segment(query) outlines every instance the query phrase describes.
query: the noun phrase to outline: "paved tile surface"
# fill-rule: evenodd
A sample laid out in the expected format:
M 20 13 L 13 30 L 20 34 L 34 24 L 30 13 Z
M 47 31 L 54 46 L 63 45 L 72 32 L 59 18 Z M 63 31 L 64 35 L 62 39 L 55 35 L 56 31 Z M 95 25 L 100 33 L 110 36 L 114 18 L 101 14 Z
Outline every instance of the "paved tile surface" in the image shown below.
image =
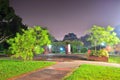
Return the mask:
M 43 69 L 43 70 L 35 72 L 36 73 L 32 73 L 26 76 L 16 79 L 17 80 L 61 80 L 62 76 L 63 78 L 65 74 L 66 75 L 69 71 L 56 70 L 52 69 Z

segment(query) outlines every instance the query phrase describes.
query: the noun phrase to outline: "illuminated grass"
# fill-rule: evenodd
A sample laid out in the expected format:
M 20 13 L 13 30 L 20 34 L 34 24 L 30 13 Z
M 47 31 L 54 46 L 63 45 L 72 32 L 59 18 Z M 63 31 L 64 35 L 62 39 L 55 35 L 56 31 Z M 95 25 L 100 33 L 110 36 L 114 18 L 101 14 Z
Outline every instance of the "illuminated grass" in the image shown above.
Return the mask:
M 115 63 L 119 63 L 120 65 L 120 56 L 110 56 L 109 58 L 109 62 Z
M 82 65 L 77 69 L 69 76 L 68 76 L 63 80 L 119 80 L 120 78 L 120 68 L 110 67 L 101 66 L 93 65 L 89 65 L 85 64 L 83 65 Z
M 26 62 L 21 61 L 9 60 L 0 60 L 0 80 L 5 80 L 14 76 L 15 76 L 28 72 L 38 69 L 42 68 L 46 66 L 49 66 L 55 63 L 51 62 L 39 61 L 24 61 Z

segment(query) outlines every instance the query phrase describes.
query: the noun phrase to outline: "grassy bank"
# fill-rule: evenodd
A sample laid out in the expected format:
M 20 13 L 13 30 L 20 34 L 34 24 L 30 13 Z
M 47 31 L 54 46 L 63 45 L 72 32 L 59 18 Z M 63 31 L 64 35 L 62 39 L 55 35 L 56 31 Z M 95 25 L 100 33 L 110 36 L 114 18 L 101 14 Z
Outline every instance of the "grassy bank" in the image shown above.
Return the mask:
M 21 61 L 9 60 L 0 60 L 0 80 L 5 80 L 11 77 L 19 75 L 27 72 L 42 68 L 48 66 L 53 65 L 51 64 L 55 64 L 53 62 L 49 62 L 37 61 L 24 61 L 26 62 Z
M 89 65 L 85 64 L 83 65 L 82 65 L 77 69 L 69 76 L 64 79 L 65 80 L 119 80 L 120 74 L 120 68 L 110 67 L 101 66 L 93 65 Z

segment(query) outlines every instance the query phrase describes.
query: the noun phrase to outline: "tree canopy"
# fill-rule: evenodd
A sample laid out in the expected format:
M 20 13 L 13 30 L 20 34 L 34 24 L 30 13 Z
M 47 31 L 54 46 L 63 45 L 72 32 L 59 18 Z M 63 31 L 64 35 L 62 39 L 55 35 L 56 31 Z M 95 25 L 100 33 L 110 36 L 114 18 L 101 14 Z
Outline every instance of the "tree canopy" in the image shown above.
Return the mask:
M 119 43 L 120 41 L 118 37 L 117 38 L 115 31 L 114 33 L 114 28 L 113 28 L 110 26 L 104 27 L 106 28 L 99 26 L 95 25 L 89 30 L 90 36 L 88 39 L 88 41 L 90 41 L 94 47 L 95 46 L 99 45 L 103 42 L 106 43 L 108 45 L 114 45 Z
M 14 10 L 11 6 L 10 8 L 9 1 L 10 0 L 0 0 L 0 43 L 1 43 L 7 39 L 7 38 L 13 36 L 11 37 L 16 36 L 14 35 L 18 32 L 22 32 L 22 29 L 27 29 L 27 25 L 26 27 L 23 23 L 22 25 L 22 19 L 18 16 L 16 15 Z
M 70 40 L 70 41 L 74 40 L 78 40 L 77 36 L 75 36 L 77 35 L 73 33 L 69 33 L 65 35 L 63 41 Z
M 48 30 L 44 29 L 39 26 L 35 26 L 34 28 L 30 28 L 27 30 L 23 30 L 23 34 L 17 33 L 17 36 L 14 38 L 12 38 L 7 41 L 10 45 L 9 49 L 11 53 L 12 53 L 14 57 L 20 57 L 24 59 L 25 60 L 31 60 L 33 59 L 33 55 L 35 54 L 39 54 L 43 52 L 44 50 L 44 46 L 48 45 L 48 43 L 49 45 L 51 41 L 49 39 Z

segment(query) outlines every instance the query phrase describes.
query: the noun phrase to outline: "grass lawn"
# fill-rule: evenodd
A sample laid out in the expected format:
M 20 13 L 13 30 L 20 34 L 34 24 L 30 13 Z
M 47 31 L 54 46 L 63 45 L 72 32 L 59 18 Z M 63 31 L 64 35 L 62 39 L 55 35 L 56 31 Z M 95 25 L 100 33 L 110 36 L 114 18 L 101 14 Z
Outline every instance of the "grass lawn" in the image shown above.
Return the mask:
M 120 56 L 110 56 L 109 58 L 109 62 L 115 63 L 119 63 L 120 65 Z
M 49 66 L 56 63 L 51 62 L 39 61 L 25 61 L 27 62 L 22 61 L 8 60 L 2 60 L 4 59 L 0 60 L 0 80 L 5 80 L 14 76 L 16 76 L 27 72 L 42 68 L 46 66 Z
M 100 66 L 94 65 L 90 65 L 84 64 L 82 65 L 77 69 L 69 76 L 65 77 L 65 79 L 63 80 L 120 80 L 120 68 L 110 67 Z

